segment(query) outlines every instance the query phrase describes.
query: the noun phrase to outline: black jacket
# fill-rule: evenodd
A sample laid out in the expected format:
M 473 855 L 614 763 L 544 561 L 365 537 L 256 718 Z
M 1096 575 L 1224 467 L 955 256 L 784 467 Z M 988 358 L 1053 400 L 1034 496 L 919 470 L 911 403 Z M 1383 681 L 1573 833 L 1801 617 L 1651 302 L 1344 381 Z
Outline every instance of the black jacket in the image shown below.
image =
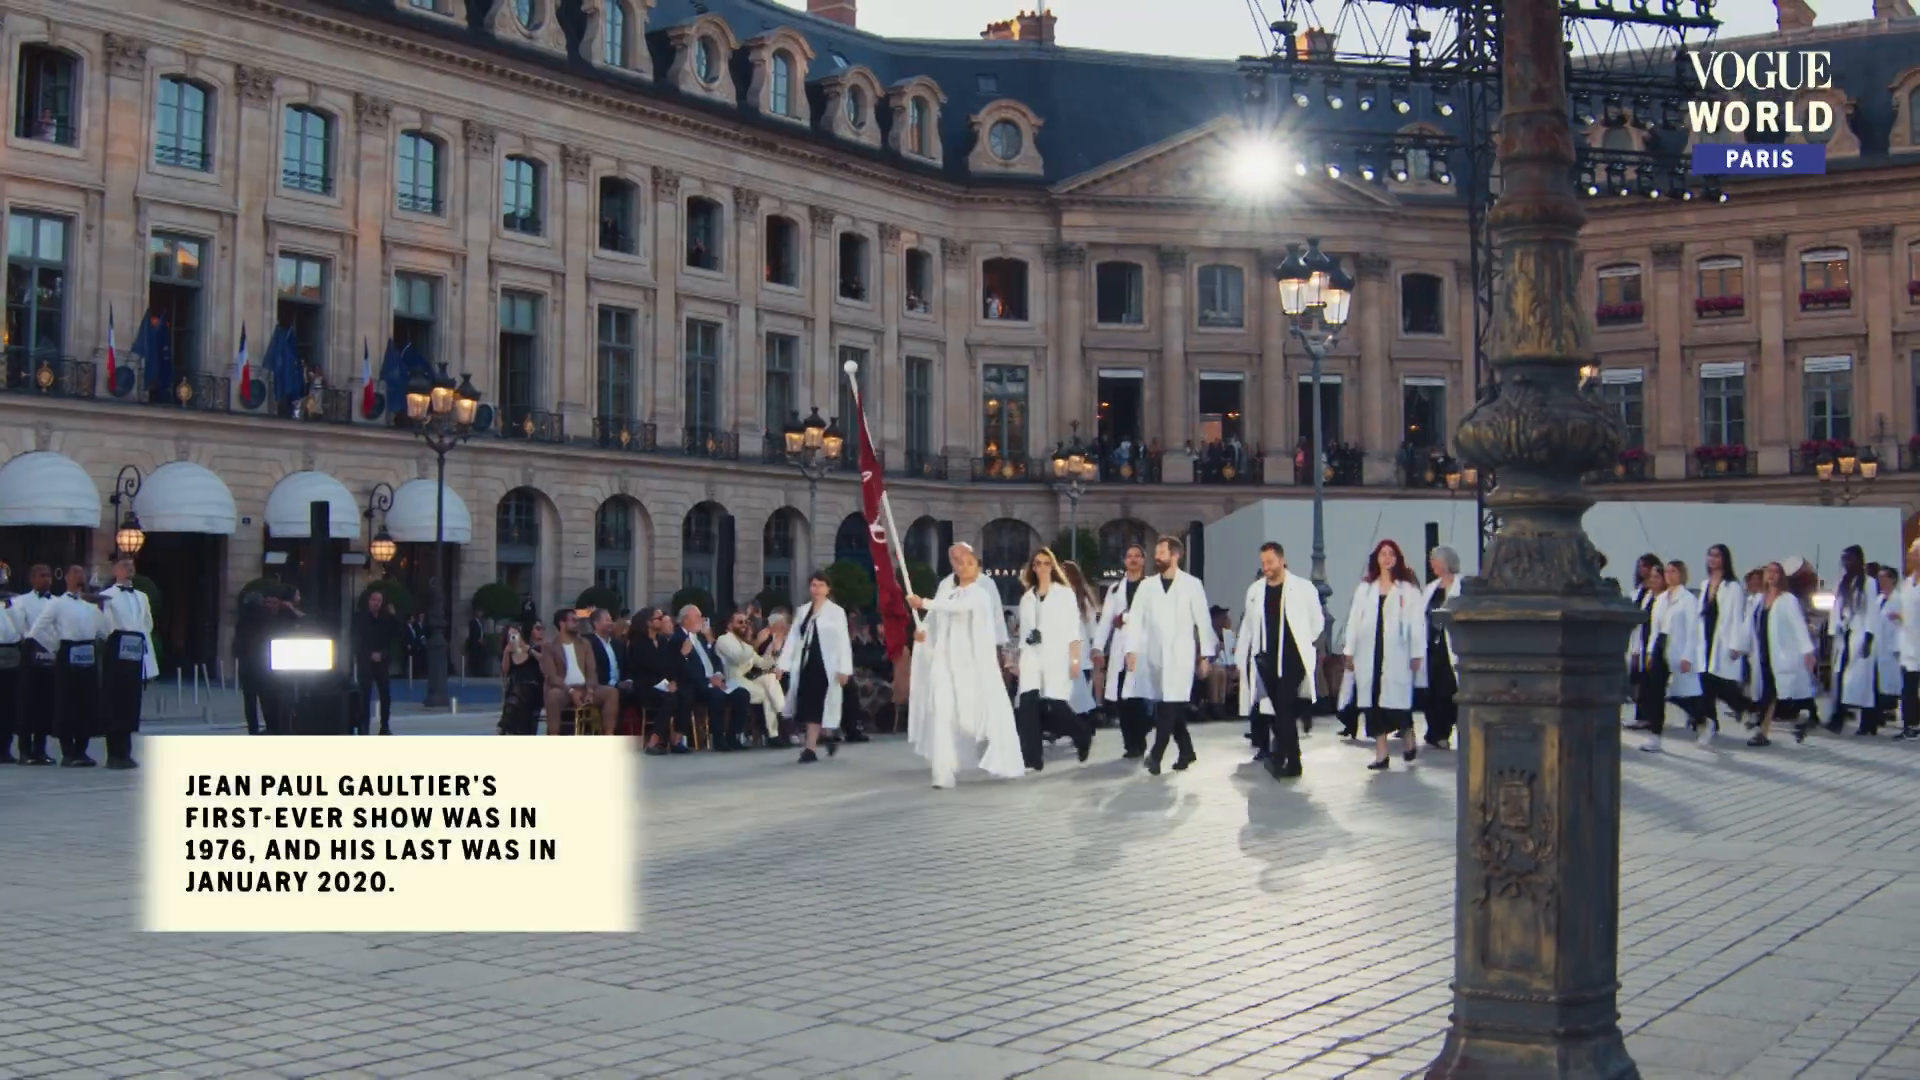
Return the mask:
M 354 613 L 350 630 L 351 647 L 354 656 L 365 658 L 376 652 L 382 653 L 383 661 L 389 663 L 400 653 L 401 627 L 397 618 L 384 610 L 377 617 L 363 607 Z
M 610 685 L 617 685 L 622 681 L 637 681 L 627 663 L 628 657 L 624 655 L 620 656 L 616 678 L 612 644 L 604 641 L 597 635 L 588 635 L 588 639 L 594 652 L 600 670 Z

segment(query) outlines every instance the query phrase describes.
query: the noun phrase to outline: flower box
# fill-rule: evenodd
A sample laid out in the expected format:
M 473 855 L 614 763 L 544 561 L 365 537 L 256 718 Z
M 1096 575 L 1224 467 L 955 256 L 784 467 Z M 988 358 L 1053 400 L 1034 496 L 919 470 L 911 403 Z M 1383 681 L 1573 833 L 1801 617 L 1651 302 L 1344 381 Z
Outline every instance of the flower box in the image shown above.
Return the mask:
M 1700 297 L 1694 301 L 1695 314 L 1700 317 L 1727 317 L 1742 314 L 1744 310 L 1744 297 L 1740 295 Z
M 1621 303 L 1622 304 L 1599 305 L 1595 313 L 1597 323 L 1608 324 L 1635 323 L 1641 320 L 1644 309 L 1642 304 L 1637 302 Z
M 1845 308 L 1851 305 L 1851 288 L 1808 290 L 1800 293 L 1800 305 L 1803 310 L 1827 308 Z
M 1842 440 L 1832 439 L 1824 440 L 1810 439 L 1803 441 L 1799 448 L 1802 454 L 1813 456 L 1825 453 L 1831 453 L 1837 455 L 1845 453 L 1854 453 L 1856 449 L 1855 444 L 1850 440 Z

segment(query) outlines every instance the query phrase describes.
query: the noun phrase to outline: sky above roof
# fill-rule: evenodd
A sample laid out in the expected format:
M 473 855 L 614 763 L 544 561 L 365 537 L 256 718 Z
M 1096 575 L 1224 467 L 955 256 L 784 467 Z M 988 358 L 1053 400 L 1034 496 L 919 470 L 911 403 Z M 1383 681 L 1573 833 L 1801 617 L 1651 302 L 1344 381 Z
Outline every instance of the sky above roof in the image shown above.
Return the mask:
M 1186 57 L 1225 59 L 1264 51 L 1261 28 L 1281 14 L 1280 0 L 1055 0 L 1047 5 L 1058 18 L 1057 41 L 1063 46 Z M 1021 9 L 1040 6 L 1038 0 L 858 0 L 859 28 L 885 37 L 976 39 L 988 23 L 1011 18 Z M 1722 37 L 1745 36 L 1772 31 L 1777 20 L 1772 0 L 1720 0 L 1715 14 L 1722 20 Z M 1870 18 L 1873 0 L 1811 0 L 1820 25 Z M 1335 21 L 1340 9 L 1339 0 L 1320 0 L 1314 6 L 1325 22 Z M 778 0 L 803 11 L 807 0 Z M 1254 10 L 1263 9 L 1264 17 L 1256 18 Z

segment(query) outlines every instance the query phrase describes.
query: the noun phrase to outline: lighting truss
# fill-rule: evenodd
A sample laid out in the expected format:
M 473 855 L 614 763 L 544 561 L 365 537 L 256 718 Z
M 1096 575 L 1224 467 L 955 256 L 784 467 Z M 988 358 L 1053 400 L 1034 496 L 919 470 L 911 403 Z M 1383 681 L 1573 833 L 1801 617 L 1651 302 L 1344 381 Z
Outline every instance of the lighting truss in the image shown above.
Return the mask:
M 1384 185 L 1418 180 L 1410 163 L 1428 162 L 1427 180 L 1459 189 L 1467 213 L 1473 293 L 1473 375 L 1477 399 L 1486 400 L 1499 392 L 1486 358 L 1500 271 L 1487 216 L 1499 189 L 1495 148 L 1502 93 L 1501 0 L 1338 0 L 1332 22 L 1320 18 L 1313 0 L 1278 0 L 1265 55 L 1240 58 L 1249 101 L 1295 149 L 1296 169 Z M 1690 175 L 1686 102 L 1700 93 L 1684 53 L 1707 46 L 1720 24 L 1713 16 L 1714 0 L 1562 0 L 1569 116 L 1578 130 L 1602 129 L 1591 145 L 1577 137 L 1578 163 L 1569 181 L 1587 198 L 1726 201 L 1726 194 L 1715 180 Z M 1480 550 L 1499 523 L 1486 509 L 1483 490 L 1480 500 Z M 1613 128 L 1632 132 L 1626 139 L 1607 137 Z M 1249 1 L 1264 16 L 1261 0 Z

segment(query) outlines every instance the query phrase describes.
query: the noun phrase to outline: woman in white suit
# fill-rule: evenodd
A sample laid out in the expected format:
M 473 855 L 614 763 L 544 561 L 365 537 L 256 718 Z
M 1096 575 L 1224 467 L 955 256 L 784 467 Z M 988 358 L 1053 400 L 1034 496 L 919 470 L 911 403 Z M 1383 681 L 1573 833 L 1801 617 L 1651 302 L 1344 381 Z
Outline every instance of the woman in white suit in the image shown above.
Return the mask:
M 844 610 L 830 599 L 830 586 L 823 572 L 815 572 L 808 581 L 810 602 L 800 609 L 777 664 L 777 670 L 788 675 L 793 689 L 786 699 L 786 717 L 804 726 L 805 740 L 799 763 L 817 762 L 816 752 L 822 731 L 837 732 L 842 712 L 842 690 L 854 672 L 850 635 Z M 837 750 L 837 742 L 828 742 L 829 757 Z
M 1862 728 L 1871 726 L 1870 714 L 1876 709 L 1874 652 L 1883 644 L 1879 606 L 1874 594 L 1878 588 L 1869 582 L 1863 549 L 1856 545 L 1845 548 L 1841 554 L 1842 577 L 1834 596 L 1830 625 L 1831 640 L 1832 683 L 1827 712 L 1827 725 L 1831 731 L 1840 732 L 1849 709 L 1859 709 Z
M 1068 706 L 1079 675 L 1083 649 L 1081 608 L 1074 590 L 1059 573 L 1058 561 L 1048 548 L 1036 550 L 1022 578 L 1025 589 L 1018 606 L 1018 707 L 1016 711 L 1022 752 L 1027 769 L 1043 770 L 1042 728 L 1071 735 L 1082 762 L 1090 752 L 1090 733 L 1081 730 Z
M 1808 630 L 1803 606 L 1788 586 L 1787 574 L 1779 561 L 1765 567 L 1762 591 L 1755 618 L 1753 680 L 1749 693 L 1760 713 L 1759 731 L 1748 742 L 1749 747 L 1771 746 L 1769 736 L 1772 722 L 1777 718 L 1790 719 L 1811 708 L 1816 694 L 1814 678 L 1817 657 L 1814 644 Z M 1806 725 L 1796 725 L 1796 740 L 1804 740 Z
M 1873 652 L 1876 690 L 1876 705 L 1870 724 L 1864 714 L 1860 734 L 1876 735 L 1880 727 L 1897 714 L 1902 682 L 1899 620 L 1898 616 L 1900 572 L 1894 566 L 1882 565 L 1876 568 L 1875 579 L 1878 595 L 1873 599 L 1880 622 L 1880 627 Z
M 1448 749 L 1458 719 L 1457 694 L 1457 657 L 1451 644 L 1450 636 L 1432 616 L 1459 596 L 1461 584 L 1459 555 L 1450 546 L 1435 547 L 1429 558 L 1429 569 L 1433 576 L 1424 589 L 1424 605 L 1427 615 L 1425 661 L 1415 677 L 1416 696 L 1427 725 L 1426 744 L 1436 749 Z
M 1728 546 L 1714 543 L 1706 552 L 1706 578 L 1699 594 L 1705 662 L 1701 685 L 1710 717 L 1701 725 L 1698 737 L 1700 745 L 1707 746 L 1719 729 L 1721 707 L 1725 708 L 1737 719 L 1747 710 L 1743 659 L 1750 650 L 1749 631 L 1752 623 L 1747 596 L 1739 582 Z
M 1678 704 L 1688 714 L 1690 725 L 1699 725 L 1704 716 L 1702 674 L 1705 646 L 1699 599 L 1687 587 L 1688 571 L 1683 561 L 1673 560 L 1663 570 L 1665 588 L 1658 592 L 1648 627 L 1654 656 L 1644 677 L 1662 683 L 1660 699 L 1649 706 L 1650 730 L 1640 749 L 1651 752 L 1661 751 L 1666 703 Z
M 1367 735 L 1375 739 L 1376 757 L 1369 770 L 1387 770 L 1390 766 L 1389 737 L 1404 732 L 1404 758 L 1411 763 L 1418 755 L 1411 736 L 1414 679 L 1423 661 L 1427 638 L 1425 605 L 1420 586 L 1406 565 L 1400 547 L 1391 539 L 1380 541 L 1369 558 L 1365 580 L 1356 588 L 1346 623 L 1343 648 L 1347 668 L 1354 673 L 1354 705 L 1364 713 Z

